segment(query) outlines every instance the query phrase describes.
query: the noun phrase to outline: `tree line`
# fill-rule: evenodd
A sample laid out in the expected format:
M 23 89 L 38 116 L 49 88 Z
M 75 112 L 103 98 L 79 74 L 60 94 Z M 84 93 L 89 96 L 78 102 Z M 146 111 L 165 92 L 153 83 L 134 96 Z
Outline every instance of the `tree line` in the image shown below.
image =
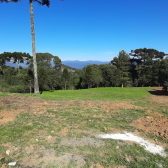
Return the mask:
M 85 66 L 82 70 L 79 70 L 67 67 L 63 65 L 60 58 L 49 53 L 36 53 L 37 70 L 39 86 L 40 91 L 47 91 L 67 89 L 81 89 L 101 87 L 134 87 L 157 86 L 168 86 L 168 60 L 167 56 L 164 52 L 160 52 L 154 49 L 141 48 L 139 49 L 131 50 L 131 52 L 127 53 L 123 50 L 119 52 L 118 56 L 114 57 L 108 64 L 103 64 L 99 65 L 95 64 Z M 0 80 L 1 92 L 3 89 L 12 92 L 34 92 L 34 73 L 33 58 L 27 53 L 15 52 L 11 53 L 9 52 L 5 52 L 0 54 Z M 18 68 L 11 67 L 6 65 L 6 61 L 11 61 L 14 63 L 18 62 Z M 26 68 L 22 68 L 20 64 L 25 62 L 29 66 Z M 50 63 L 53 62 L 54 66 Z

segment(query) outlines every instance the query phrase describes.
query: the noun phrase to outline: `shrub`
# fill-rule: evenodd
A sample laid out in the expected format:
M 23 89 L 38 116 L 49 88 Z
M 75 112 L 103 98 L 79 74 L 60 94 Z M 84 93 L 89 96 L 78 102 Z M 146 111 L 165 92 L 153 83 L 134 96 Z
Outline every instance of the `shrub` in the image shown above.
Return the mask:
M 15 93 L 24 93 L 25 91 L 25 85 L 22 84 L 22 85 L 11 86 L 9 89 L 10 92 Z

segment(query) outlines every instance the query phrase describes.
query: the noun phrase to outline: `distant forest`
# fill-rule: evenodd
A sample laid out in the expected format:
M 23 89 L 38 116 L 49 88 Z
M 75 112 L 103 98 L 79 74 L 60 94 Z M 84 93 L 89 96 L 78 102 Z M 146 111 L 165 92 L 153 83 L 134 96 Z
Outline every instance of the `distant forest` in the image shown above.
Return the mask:
M 118 56 L 114 57 L 109 64 L 103 64 L 99 65 L 95 64 L 85 66 L 82 70 L 80 70 L 63 65 L 60 58 L 49 53 L 36 53 L 37 61 L 38 73 L 39 87 L 41 92 L 46 91 L 74 89 L 81 89 L 101 87 L 134 87 L 157 86 L 168 86 L 168 54 L 159 51 L 154 49 L 141 48 L 139 49 L 131 50 L 131 52 L 127 53 L 123 50 L 119 52 Z M 28 53 L 14 52 L 5 52 L 0 54 L 0 91 L 5 91 L 23 93 L 33 92 L 34 87 L 33 62 L 32 57 Z M 11 61 L 14 63 L 19 63 L 17 68 L 5 65 L 7 61 Z M 25 62 L 26 62 L 28 66 L 27 68 L 22 68 L 19 64 Z M 51 64 L 52 60 L 54 64 L 53 68 Z

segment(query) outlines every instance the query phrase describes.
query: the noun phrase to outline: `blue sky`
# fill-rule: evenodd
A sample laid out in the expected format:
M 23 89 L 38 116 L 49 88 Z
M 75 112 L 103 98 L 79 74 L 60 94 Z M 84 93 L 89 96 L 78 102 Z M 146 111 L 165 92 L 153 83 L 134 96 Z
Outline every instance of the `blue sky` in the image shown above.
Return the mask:
M 35 37 L 36 35 L 36 52 L 49 52 L 55 56 L 59 56 L 62 60 L 93 60 L 108 61 L 112 60 L 114 56 L 117 56 L 120 50 L 124 50 L 129 53 L 131 49 L 144 48 L 153 48 L 168 53 L 168 0 L 66 0 L 62 1 L 58 0 L 50 0 L 51 4 L 49 8 L 45 6 L 41 6 L 35 2 L 34 3 Z M 31 33 L 30 24 L 29 0 L 22 0 L 17 3 L 0 3 L 0 53 L 7 52 L 27 52 L 32 55 Z

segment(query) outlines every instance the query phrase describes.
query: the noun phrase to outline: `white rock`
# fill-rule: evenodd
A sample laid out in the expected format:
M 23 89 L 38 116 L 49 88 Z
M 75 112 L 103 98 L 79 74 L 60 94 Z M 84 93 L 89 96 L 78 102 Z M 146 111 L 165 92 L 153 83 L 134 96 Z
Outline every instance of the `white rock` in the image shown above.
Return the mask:
M 7 150 L 6 153 L 8 156 L 10 154 L 10 150 Z
M 116 139 L 121 140 L 134 141 L 140 144 L 140 145 L 145 147 L 145 151 L 146 150 L 154 154 L 158 154 L 164 157 L 166 157 L 166 155 L 164 151 L 164 147 L 163 149 L 161 146 L 154 144 L 151 143 L 147 141 L 140 137 L 134 135 L 130 133 L 125 132 L 124 134 L 104 134 L 98 135 L 102 138 L 107 139 Z
M 38 141 L 38 139 L 35 140 Z
M 15 166 L 16 164 L 16 162 L 11 162 L 7 164 L 10 166 Z

